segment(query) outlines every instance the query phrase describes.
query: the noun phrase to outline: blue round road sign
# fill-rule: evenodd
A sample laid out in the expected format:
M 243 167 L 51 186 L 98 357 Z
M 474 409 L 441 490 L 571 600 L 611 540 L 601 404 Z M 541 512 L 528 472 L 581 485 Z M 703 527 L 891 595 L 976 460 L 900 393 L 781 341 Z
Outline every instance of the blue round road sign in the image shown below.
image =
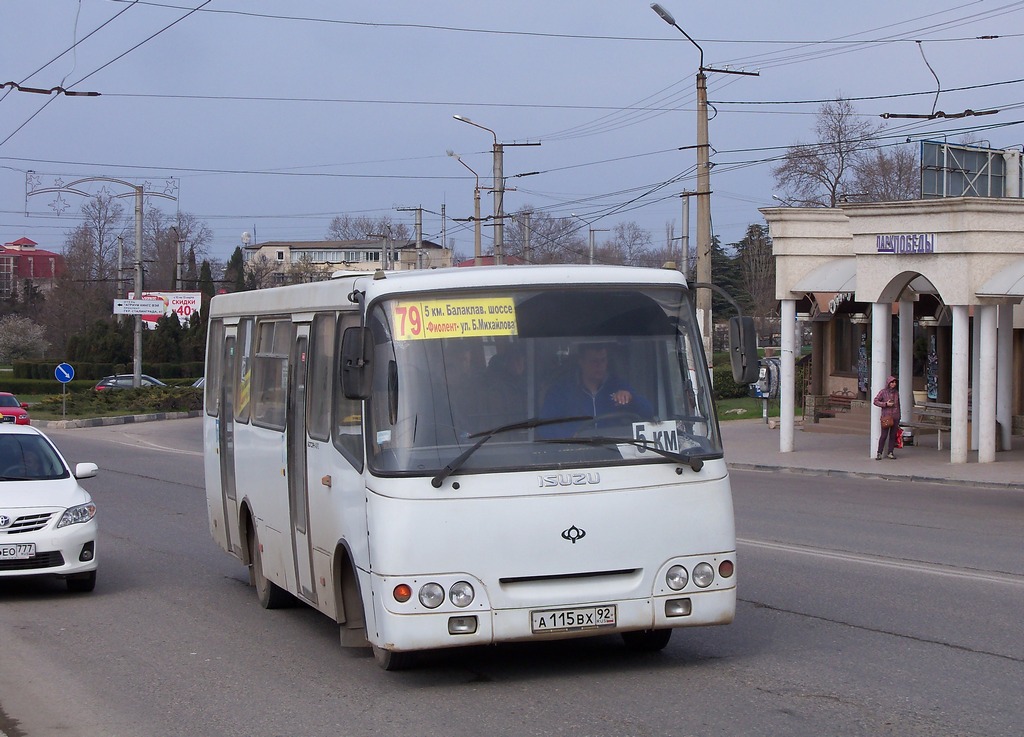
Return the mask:
M 69 363 L 60 363 L 55 370 L 55 376 L 58 381 L 62 383 L 66 383 L 70 381 L 74 378 L 74 369 Z

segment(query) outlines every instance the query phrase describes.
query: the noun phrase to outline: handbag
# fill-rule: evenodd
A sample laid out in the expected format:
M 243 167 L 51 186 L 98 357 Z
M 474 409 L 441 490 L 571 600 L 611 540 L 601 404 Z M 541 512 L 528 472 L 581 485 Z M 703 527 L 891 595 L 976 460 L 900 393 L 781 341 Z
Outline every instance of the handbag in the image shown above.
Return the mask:
M 900 449 L 904 448 L 903 434 L 904 436 L 903 427 L 899 427 L 896 432 L 895 448 Z
M 891 428 L 894 424 L 894 418 L 890 416 L 883 416 L 881 419 L 881 428 L 886 429 Z

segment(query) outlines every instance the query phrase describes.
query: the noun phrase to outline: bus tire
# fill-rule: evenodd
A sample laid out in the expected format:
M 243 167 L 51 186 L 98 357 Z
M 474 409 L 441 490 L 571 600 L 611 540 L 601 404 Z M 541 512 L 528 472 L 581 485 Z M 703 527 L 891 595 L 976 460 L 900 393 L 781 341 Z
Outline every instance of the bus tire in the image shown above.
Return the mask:
M 402 652 L 386 650 L 373 644 L 372 649 L 375 661 L 383 670 L 388 671 L 404 670 L 409 668 L 414 664 L 416 656 L 414 652 Z
M 265 577 L 262 564 L 262 556 L 257 532 L 253 526 L 248 537 L 249 543 L 249 555 L 251 570 L 251 579 L 255 588 L 260 605 L 266 609 L 274 609 L 286 607 L 291 603 L 291 597 L 287 592 Z
M 635 652 L 656 652 L 665 648 L 670 640 L 672 633 L 672 629 L 660 629 L 656 630 L 646 630 L 625 632 L 621 633 L 623 641 L 627 648 Z

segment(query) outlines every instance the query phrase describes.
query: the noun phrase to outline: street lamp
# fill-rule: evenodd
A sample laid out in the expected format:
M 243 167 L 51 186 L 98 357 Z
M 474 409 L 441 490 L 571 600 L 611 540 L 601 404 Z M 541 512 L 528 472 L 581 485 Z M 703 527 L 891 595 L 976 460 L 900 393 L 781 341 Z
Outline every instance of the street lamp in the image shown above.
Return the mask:
M 453 118 L 491 133 L 493 138 L 493 177 L 494 215 L 495 219 L 494 228 L 494 262 L 496 266 L 502 263 L 503 239 L 503 202 L 504 188 L 503 165 L 503 144 L 499 143 L 495 132 L 489 128 L 460 115 L 453 115 Z
M 479 177 L 475 171 L 469 165 L 465 163 L 457 153 L 448 148 L 447 155 L 454 158 L 474 175 L 475 179 L 474 196 L 474 266 L 482 266 L 481 241 L 480 191 Z
M 680 27 L 670 13 L 656 2 L 650 6 L 665 22 L 679 30 L 698 50 L 700 59 L 696 81 L 697 103 L 697 221 L 695 270 L 697 283 L 712 283 L 711 251 L 710 172 L 707 97 L 707 84 L 702 47 Z M 706 357 L 710 365 L 713 345 L 712 336 L 712 293 L 706 289 L 697 290 L 696 303 Z
M 707 284 L 712 283 L 711 242 L 710 176 L 707 87 L 706 71 L 711 71 L 757 77 L 759 73 L 705 67 L 703 48 L 677 24 L 673 16 L 658 3 L 652 3 L 651 7 L 657 15 L 680 32 L 696 47 L 699 53 L 699 65 L 696 80 L 697 104 L 697 203 L 696 282 Z M 710 365 L 712 353 L 712 295 L 708 289 L 699 289 L 696 295 L 696 304 L 706 356 Z

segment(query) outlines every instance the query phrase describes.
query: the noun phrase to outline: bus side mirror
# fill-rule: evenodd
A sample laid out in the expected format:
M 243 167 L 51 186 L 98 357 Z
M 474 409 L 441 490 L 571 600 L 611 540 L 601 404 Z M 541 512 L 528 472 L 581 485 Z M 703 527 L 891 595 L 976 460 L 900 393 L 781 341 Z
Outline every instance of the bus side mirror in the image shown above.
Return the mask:
M 733 377 L 735 383 L 743 385 L 755 383 L 758 379 L 759 371 L 759 362 L 757 348 L 757 338 L 753 320 L 750 316 L 730 317 L 730 358 Z
M 372 370 L 373 339 L 369 328 L 351 327 L 345 330 L 342 340 L 341 353 L 341 386 L 344 396 L 348 399 L 366 399 L 370 396 L 372 383 Z

